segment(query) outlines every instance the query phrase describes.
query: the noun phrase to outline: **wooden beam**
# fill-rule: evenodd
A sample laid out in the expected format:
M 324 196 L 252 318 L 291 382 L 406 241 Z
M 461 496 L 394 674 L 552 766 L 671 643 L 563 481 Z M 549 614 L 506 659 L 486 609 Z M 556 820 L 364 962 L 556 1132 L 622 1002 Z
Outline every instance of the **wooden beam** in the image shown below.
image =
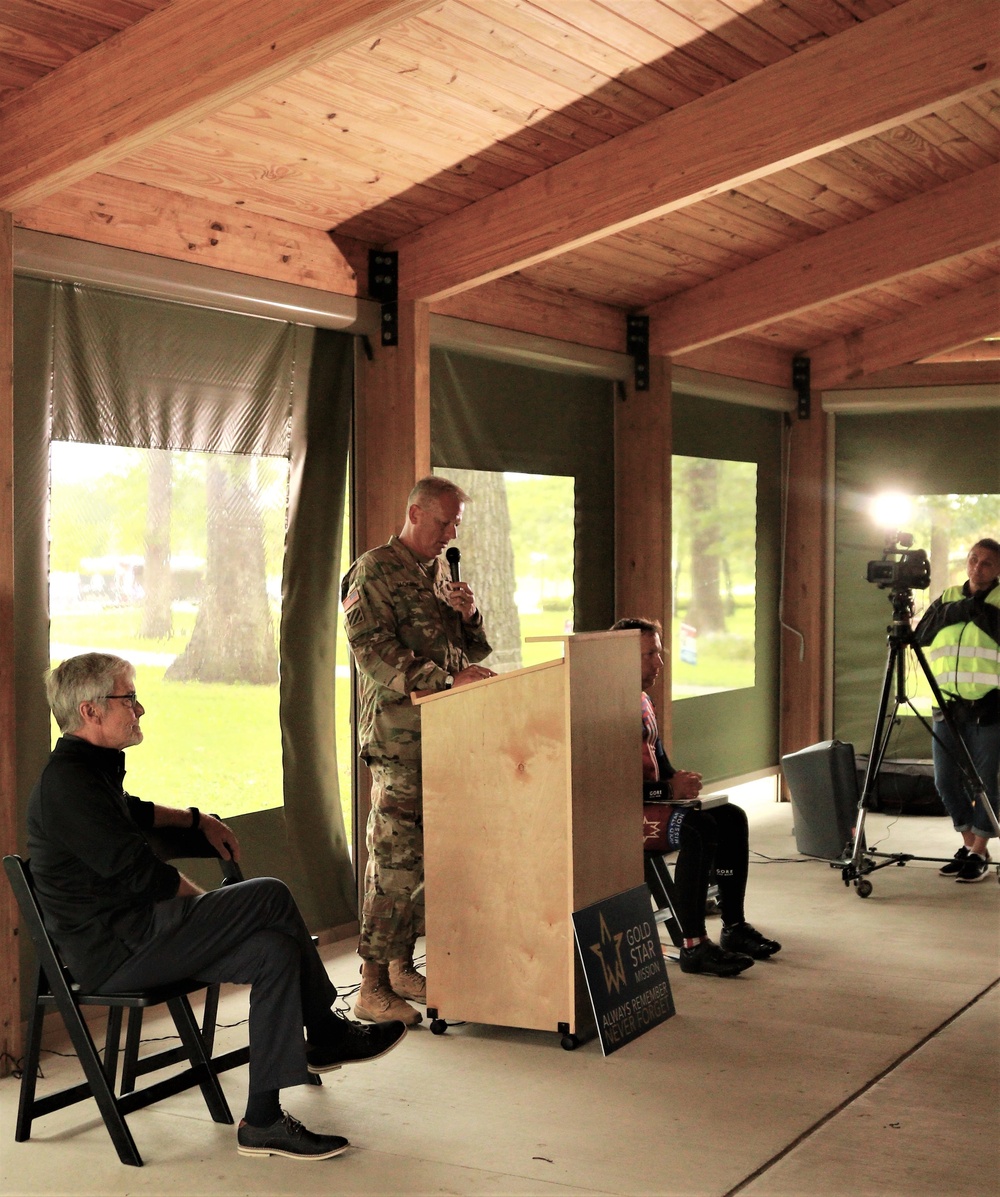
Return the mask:
M 671 638 L 672 436 L 671 368 L 668 358 L 650 357 L 650 390 L 637 392 L 631 379 L 622 387 L 615 404 L 615 618 L 643 617 L 659 619 L 664 627 L 664 646 L 669 650 Z M 671 660 L 668 650 L 662 674 L 651 696 L 656 704 L 663 743 L 670 745 L 671 713 Z
M 948 351 L 936 354 L 920 359 L 920 364 L 956 363 L 965 362 L 995 362 L 1000 361 L 1000 336 L 990 340 L 979 340 L 970 344 Z M 1000 324 L 997 331 L 1000 332 Z
M 793 752 L 824 739 L 824 610 L 828 505 L 826 440 L 827 420 L 816 402 L 809 420 L 794 420 L 784 444 L 787 457 L 787 487 L 783 498 L 786 506 L 781 617 L 780 755 Z
M 440 299 L 646 221 L 924 115 L 945 101 L 955 102 L 990 88 L 1000 79 L 1000 63 L 991 0 L 912 0 L 563 162 L 398 240 L 401 292 L 412 297 Z
M 939 386 L 956 387 L 978 386 L 1000 382 L 1000 362 L 977 362 L 945 363 L 933 364 L 907 364 L 889 368 L 837 384 L 838 389 L 901 388 L 923 388 Z
M 994 165 L 726 274 L 649 307 L 651 351 L 673 356 L 798 314 L 980 248 L 1000 244 L 1000 165 Z
M 432 304 L 431 312 L 534 335 L 542 336 L 620 353 L 625 351 L 625 313 L 622 309 L 538 287 L 519 279 L 505 278 Z
M 21 209 L 16 215 L 15 226 L 110 246 L 137 251 L 356 297 L 359 293 L 358 276 L 367 276 L 367 245 L 339 236 L 335 244 L 327 233 L 243 209 L 105 175 L 97 174 L 30 208 Z
M 790 389 L 792 374 L 792 353 L 776 347 L 746 338 L 735 337 L 673 358 L 674 365 Z
M 0 646 L 0 709 L 11 713 L 19 709 L 15 700 L 14 631 L 13 408 L 13 231 L 11 213 L 0 211 Z M 3 1076 L 21 1055 L 18 913 L 9 885 L 0 885 L 0 1070 Z M 18 810 L 16 764 L 16 718 L 5 718 L 0 726 L 0 853 L 5 854 L 18 851 Z
M 0 166 L 0 206 L 12 210 L 32 204 L 120 160 L 177 129 L 192 124 L 237 99 L 275 83 L 432 6 L 433 0 L 176 0 L 70 61 L 9 100 L 0 110 L 0 144 L 5 148 Z
M 874 327 L 841 337 L 809 350 L 813 390 L 824 390 L 877 371 L 912 362 L 931 353 L 940 352 L 967 343 L 971 337 L 982 337 L 995 333 L 1000 315 L 1000 275 L 925 306 L 902 320 Z

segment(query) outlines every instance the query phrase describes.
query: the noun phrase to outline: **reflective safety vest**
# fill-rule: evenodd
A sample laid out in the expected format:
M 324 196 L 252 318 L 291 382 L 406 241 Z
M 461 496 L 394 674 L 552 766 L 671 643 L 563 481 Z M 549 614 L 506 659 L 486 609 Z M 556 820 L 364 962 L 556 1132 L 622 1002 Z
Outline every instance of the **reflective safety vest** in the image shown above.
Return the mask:
M 946 697 L 957 695 L 964 700 L 975 700 L 1000 687 L 1000 644 L 972 622 L 958 622 L 941 628 L 925 654 L 940 688 Z M 941 596 L 942 605 L 966 598 L 962 586 L 954 586 L 946 589 Z M 986 597 L 985 601 L 988 606 L 1000 607 L 1000 586 L 996 586 Z

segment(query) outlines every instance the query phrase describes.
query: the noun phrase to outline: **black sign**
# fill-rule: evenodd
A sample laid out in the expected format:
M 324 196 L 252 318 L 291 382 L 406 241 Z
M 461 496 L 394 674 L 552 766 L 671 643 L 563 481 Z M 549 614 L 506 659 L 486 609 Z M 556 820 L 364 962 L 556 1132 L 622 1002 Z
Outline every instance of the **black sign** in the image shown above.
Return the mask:
M 672 1016 L 675 1009 L 651 906 L 650 889 L 643 885 L 605 899 L 573 914 L 574 930 L 603 1051 L 606 1056 Z

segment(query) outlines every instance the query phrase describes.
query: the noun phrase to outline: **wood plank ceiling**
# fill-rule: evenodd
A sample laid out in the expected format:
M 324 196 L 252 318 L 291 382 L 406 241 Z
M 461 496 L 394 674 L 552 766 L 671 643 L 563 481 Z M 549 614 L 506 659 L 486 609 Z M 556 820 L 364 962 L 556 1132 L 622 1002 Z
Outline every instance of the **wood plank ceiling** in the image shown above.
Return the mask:
M 352 294 L 363 294 L 365 250 L 372 245 L 399 249 L 402 291 L 445 313 L 622 351 L 624 312 L 649 312 L 653 350 L 690 364 L 745 363 L 747 374 L 786 384 L 790 355 L 809 353 L 818 387 L 880 380 L 884 371 L 931 358 L 942 373 L 962 363 L 969 377 L 997 377 L 990 338 L 1000 332 L 1000 10 L 989 0 L 368 0 L 2 0 L 0 17 L 0 207 L 13 211 L 16 225 Z

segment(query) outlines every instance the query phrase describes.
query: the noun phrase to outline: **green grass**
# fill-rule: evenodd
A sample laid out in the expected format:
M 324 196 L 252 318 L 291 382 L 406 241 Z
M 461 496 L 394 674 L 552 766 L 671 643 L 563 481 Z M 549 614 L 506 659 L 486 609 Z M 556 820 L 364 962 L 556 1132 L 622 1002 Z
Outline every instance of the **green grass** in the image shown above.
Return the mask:
M 136 690 L 147 713 L 143 716 L 144 744 L 128 752 L 126 789 L 142 798 L 171 806 L 195 806 L 227 817 L 283 805 L 281 745 L 278 716 L 279 686 L 235 685 L 164 681 L 165 665 L 136 664 Z M 174 635 L 170 641 L 143 640 L 133 636 L 140 616 L 134 609 L 114 609 L 92 614 L 54 617 L 51 626 L 51 640 L 86 652 L 92 645 L 130 659 L 142 652 L 177 653 L 184 649 L 194 618 L 193 612 L 175 612 Z M 349 680 L 339 677 L 336 682 L 338 772 L 341 784 L 341 802 L 348 833 L 351 822 Z
M 175 610 L 172 619 L 172 636 L 168 639 L 141 638 L 138 634 L 141 622 L 141 610 L 134 608 L 119 608 L 84 614 L 54 616 L 51 622 L 51 641 L 79 646 L 82 651 L 112 649 L 127 658 L 129 652 L 181 653 L 190 639 L 196 615 L 195 610 Z
M 753 656 L 755 613 L 753 606 L 738 605 L 734 613 L 726 618 L 726 635 L 720 637 L 706 636 L 699 637 L 697 645 L 697 664 L 693 666 L 681 661 L 679 642 L 679 626 L 682 620 L 674 618 L 672 634 L 672 688 L 674 700 L 704 692 L 752 687 L 755 681 L 755 670 Z

